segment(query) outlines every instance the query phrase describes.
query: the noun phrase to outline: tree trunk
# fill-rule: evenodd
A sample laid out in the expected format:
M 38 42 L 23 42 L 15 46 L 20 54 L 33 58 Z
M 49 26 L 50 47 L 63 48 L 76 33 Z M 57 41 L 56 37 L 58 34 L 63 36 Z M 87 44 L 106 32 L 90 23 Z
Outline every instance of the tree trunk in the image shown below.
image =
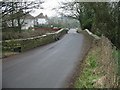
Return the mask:
M 21 31 L 21 25 L 20 18 L 18 18 L 18 28 L 19 34 Z

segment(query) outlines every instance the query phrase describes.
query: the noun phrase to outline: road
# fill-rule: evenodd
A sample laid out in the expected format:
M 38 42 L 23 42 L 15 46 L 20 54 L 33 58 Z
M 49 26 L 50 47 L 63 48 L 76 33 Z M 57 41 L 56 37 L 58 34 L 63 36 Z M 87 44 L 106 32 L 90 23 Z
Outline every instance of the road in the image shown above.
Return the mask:
M 18 55 L 3 59 L 3 88 L 59 88 L 63 87 L 66 82 L 66 80 L 71 74 L 79 60 L 82 60 L 82 56 L 85 38 L 84 35 L 76 33 L 76 30 L 74 29 L 70 29 L 69 33 L 65 35 L 62 39 L 56 42 L 52 43 L 48 45 L 42 46 L 32 50 L 22 53 Z

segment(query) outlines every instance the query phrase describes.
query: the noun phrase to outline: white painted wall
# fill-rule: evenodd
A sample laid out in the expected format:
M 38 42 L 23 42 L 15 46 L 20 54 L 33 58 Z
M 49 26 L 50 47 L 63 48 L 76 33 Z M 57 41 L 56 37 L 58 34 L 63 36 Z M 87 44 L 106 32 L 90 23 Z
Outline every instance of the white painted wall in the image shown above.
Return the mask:
M 47 23 L 46 19 L 42 18 L 39 18 L 38 20 L 38 24 L 47 24 Z
M 22 29 L 28 29 L 30 27 L 34 27 L 34 19 L 25 19 L 24 24 L 26 25 L 22 26 Z

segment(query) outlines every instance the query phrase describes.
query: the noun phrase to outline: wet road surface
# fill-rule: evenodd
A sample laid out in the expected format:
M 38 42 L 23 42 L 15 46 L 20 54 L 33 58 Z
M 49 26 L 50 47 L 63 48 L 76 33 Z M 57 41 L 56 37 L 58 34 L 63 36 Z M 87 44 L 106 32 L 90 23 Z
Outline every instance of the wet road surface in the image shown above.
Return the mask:
M 85 40 L 84 35 L 76 33 L 76 30 L 74 29 L 70 29 L 69 33 L 65 35 L 62 39 L 56 42 L 43 46 L 39 47 L 29 51 L 23 53 L 18 55 L 7 58 L 4 59 L 3 66 L 3 88 L 59 88 L 63 87 L 64 84 L 67 77 L 69 77 L 69 76 L 74 69 L 74 66 L 75 68 L 77 62 L 79 61 L 81 56 L 83 52 L 84 40 Z

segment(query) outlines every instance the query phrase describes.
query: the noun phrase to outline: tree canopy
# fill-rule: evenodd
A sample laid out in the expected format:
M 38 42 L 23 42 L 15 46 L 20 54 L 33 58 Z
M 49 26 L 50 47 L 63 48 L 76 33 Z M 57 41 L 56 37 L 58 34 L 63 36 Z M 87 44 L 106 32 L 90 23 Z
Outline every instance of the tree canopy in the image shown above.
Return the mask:
M 80 27 L 81 25 L 82 30 L 87 29 L 88 29 L 94 33 L 100 36 L 103 35 L 109 38 L 116 46 L 120 48 L 120 1 L 118 2 L 77 2 L 73 1 L 73 2 L 62 3 L 61 7 L 60 8 L 62 12 L 62 14 L 64 14 L 66 16 L 76 19 L 80 22 Z
M 8 30 L 8 27 L 10 31 L 10 27 L 11 28 L 17 31 L 21 31 L 21 28 L 23 24 L 25 16 L 27 13 L 32 12 L 30 11 L 34 8 L 39 8 L 40 6 L 40 4 L 44 3 L 42 1 L 34 2 L 21 2 L 23 1 L 19 2 L 9 2 L 5 1 L 7 2 L 3 1 L 5 2 L 0 2 L 0 9 L 2 9 L 2 30 L 4 31 Z

